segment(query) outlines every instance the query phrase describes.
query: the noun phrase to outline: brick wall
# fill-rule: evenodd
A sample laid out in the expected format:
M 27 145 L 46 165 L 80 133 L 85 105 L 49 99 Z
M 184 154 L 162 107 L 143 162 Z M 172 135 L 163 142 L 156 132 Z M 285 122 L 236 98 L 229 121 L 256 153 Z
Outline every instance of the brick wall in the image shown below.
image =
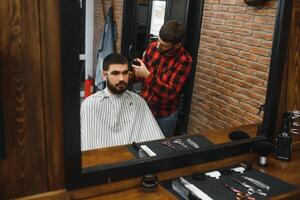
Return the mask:
M 250 124 L 262 121 L 262 116 L 257 116 L 257 108 L 262 104 L 264 104 L 267 84 L 276 11 L 276 0 L 269 1 L 263 8 L 248 7 L 243 0 L 205 0 L 203 22 L 195 78 L 188 129 L 188 132 L 198 132 L 204 129 L 217 129 L 242 125 Z M 105 13 L 109 7 L 110 0 L 94 0 L 95 9 L 94 24 L 94 54 L 96 57 L 100 34 L 103 28 L 104 21 L 102 3 L 104 2 Z M 120 52 L 121 46 L 122 23 L 123 11 L 123 1 L 119 0 L 114 1 L 114 17 L 117 27 L 118 38 L 116 44 L 117 52 Z
M 262 116 L 256 114 L 260 105 L 264 104 L 266 91 L 270 60 L 274 27 L 277 5 L 275 0 L 270 1 L 262 8 L 248 7 L 243 0 L 205 0 L 202 30 L 200 40 L 194 85 L 188 129 L 188 133 L 193 133 L 208 129 L 217 129 L 250 124 L 262 121 Z
M 121 0 L 113 0 L 115 1 L 107 0 L 94 0 L 94 46 L 93 50 L 94 60 L 94 67 L 96 64 L 96 57 L 99 46 L 100 35 L 103 30 L 103 28 L 105 20 L 105 16 L 110 5 L 110 2 L 113 2 L 113 9 L 114 19 L 117 29 L 117 33 L 116 50 L 119 54 L 121 50 L 121 45 L 122 27 L 123 7 L 123 1 Z M 105 13 L 104 15 L 103 13 L 103 9 Z

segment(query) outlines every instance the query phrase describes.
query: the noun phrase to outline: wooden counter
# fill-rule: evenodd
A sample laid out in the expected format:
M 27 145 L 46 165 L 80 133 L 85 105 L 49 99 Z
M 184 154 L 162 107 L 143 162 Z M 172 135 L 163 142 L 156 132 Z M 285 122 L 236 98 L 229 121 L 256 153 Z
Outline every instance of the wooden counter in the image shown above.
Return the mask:
M 298 151 L 293 154 L 293 161 L 289 162 L 279 161 L 273 158 L 269 159 L 269 166 L 265 168 L 260 167 L 254 164 L 257 162 L 257 155 L 253 154 L 249 154 L 232 157 L 226 159 L 199 164 L 178 169 L 171 170 L 164 172 L 156 173 L 160 181 L 168 180 L 176 177 L 190 175 L 194 173 L 206 171 L 223 166 L 227 166 L 238 163 L 239 161 L 244 160 L 251 161 L 256 169 L 263 171 L 276 177 L 296 185 L 300 186 L 300 173 L 294 173 L 300 166 L 300 153 L 299 148 L 293 148 Z M 149 199 L 153 200 L 166 199 L 177 199 L 172 194 L 159 185 L 157 192 L 151 193 L 144 193 L 139 187 L 141 180 L 141 176 L 112 183 L 99 185 L 87 188 L 84 188 L 72 191 L 67 191 L 71 199 L 88 199 L 92 200 L 111 199 L 141 199 L 145 200 Z M 128 150 L 126 146 L 121 146 L 117 147 L 114 147 L 83 152 L 82 157 L 82 162 L 84 167 L 88 167 L 106 163 L 118 162 L 127 160 L 134 159 L 132 155 Z M 246 126 L 216 131 L 207 131 L 200 134 L 204 136 L 215 144 L 230 142 L 228 135 L 231 132 L 235 130 L 242 130 L 248 133 L 251 137 L 255 137 L 257 132 L 257 125 Z M 295 192 L 297 193 L 285 194 L 278 199 L 284 199 L 287 195 L 290 199 L 293 194 L 297 196 L 299 191 Z
M 133 154 L 129 152 L 126 146 L 118 146 L 114 147 L 106 148 L 91 150 L 82 152 L 82 168 L 91 167 L 101 164 L 111 164 L 124 161 L 127 161 L 135 158 Z
M 82 152 L 82 166 L 83 168 L 90 167 L 102 164 L 111 164 L 124 161 L 135 159 L 133 155 L 128 149 L 126 145 L 122 145 L 124 146 L 119 146 L 99 149 L 91 150 Z M 235 130 L 242 130 L 249 134 L 251 138 L 256 136 L 257 129 L 257 125 L 248 125 L 246 126 L 237 127 L 233 128 L 229 128 L 224 130 L 216 130 L 206 131 L 200 134 L 205 137 L 213 143 L 215 144 L 219 144 L 229 142 L 231 141 L 228 136 L 228 134 Z
M 163 187 L 159 186 L 156 192 L 148 193 L 143 192 L 139 187 L 139 185 L 141 178 L 130 179 L 121 181 L 114 183 L 95 186 L 72 191 L 61 190 L 20 198 L 20 200 L 65 200 L 76 199 L 99 200 L 114 200 L 118 199 L 139 200 L 176 200 L 177 198 Z M 189 175 L 198 172 L 210 170 L 223 166 L 228 166 L 236 163 L 242 160 L 247 160 L 253 163 L 253 167 L 258 170 L 290 183 L 296 185 L 300 188 L 300 176 L 299 170 L 300 166 L 300 151 L 298 147 L 298 150 L 292 154 L 292 161 L 288 162 L 276 160 L 273 155 L 268 158 L 268 167 L 259 167 L 257 164 L 257 156 L 253 154 L 249 154 L 207 163 L 200 165 L 192 166 L 160 173 L 157 174 L 160 181 L 171 179 L 176 177 Z M 269 199 L 276 200 L 300 200 L 300 189 L 298 189 L 288 193 L 282 194 L 279 196 L 275 196 Z M 120 188 L 126 187 L 126 185 L 134 185 L 136 186 L 121 190 Z
M 292 161 L 288 162 L 276 160 L 274 157 L 274 155 L 269 158 L 267 167 L 259 167 L 256 163 L 257 158 L 252 160 L 254 168 L 260 171 L 271 175 L 275 177 L 295 185 L 299 187 L 298 189 L 289 193 L 283 194 L 282 195 L 270 198 L 271 199 L 300 199 L 300 171 L 299 173 L 300 163 L 300 151 L 298 151 L 293 153 Z M 87 199 L 89 200 L 107 200 L 120 199 L 141 200 L 139 199 L 148 200 L 166 200 L 177 199 L 177 198 L 160 185 L 157 191 L 152 193 L 147 193 L 143 192 L 140 188 L 135 188 L 113 193 L 107 194 Z M 220 161 L 220 165 L 214 167 L 222 166 L 223 161 Z M 183 174 L 178 173 L 177 176 L 182 176 Z M 236 162 L 240 161 L 239 158 L 235 160 Z M 194 172 L 194 169 L 189 172 Z
M 78 189 L 71 191 L 58 191 L 29 197 L 24 199 L 39 200 L 43 199 L 60 200 L 78 199 L 99 200 L 121 199 L 140 200 L 166 200 L 177 199 L 174 195 L 161 186 L 160 185 L 155 193 L 145 193 L 139 188 L 142 177 L 136 177 L 106 184 L 96 185 L 91 187 Z M 185 176 L 218 168 L 224 166 L 228 166 L 239 163 L 241 161 L 249 161 L 253 163 L 254 168 L 261 171 L 300 187 L 300 174 L 299 170 L 300 166 L 300 145 L 296 141 L 294 148 L 293 147 L 292 161 L 288 162 L 276 160 L 273 155 L 268 160 L 268 166 L 264 168 L 257 166 L 257 155 L 251 153 L 237 156 L 215 161 L 194 165 L 162 172 L 156 174 L 160 181 L 169 180 L 181 176 Z M 133 159 L 131 154 L 127 149 L 125 145 L 117 147 L 95 150 L 83 153 L 83 160 L 84 166 L 93 166 L 99 164 L 103 161 L 118 162 L 123 159 Z M 231 129 L 216 131 L 208 131 L 202 134 L 214 143 L 218 144 L 231 141 L 230 140 L 227 135 L 232 131 L 236 129 Z M 272 199 L 300 199 L 300 190 L 299 190 L 276 197 L 272 197 Z M 257 128 L 253 125 L 238 128 L 240 130 L 247 132 L 251 137 L 255 137 Z

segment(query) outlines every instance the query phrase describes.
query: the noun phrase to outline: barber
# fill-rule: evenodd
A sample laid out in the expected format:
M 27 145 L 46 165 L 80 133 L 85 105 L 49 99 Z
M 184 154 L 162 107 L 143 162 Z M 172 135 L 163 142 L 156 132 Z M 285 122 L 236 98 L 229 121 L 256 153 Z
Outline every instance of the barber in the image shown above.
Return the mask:
M 144 54 L 143 59 L 137 59 L 141 66 L 132 65 L 136 79 L 142 81 L 143 85 L 141 95 L 145 100 L 149 106 L 165 137 L 173 136 L 176 127 L 181 91 L 191 71 L 192 59 L 190 55 L 182 45 L 185 32 L 183 26 L 175 20 L 169 20 L 164 23 L 159 32 L 158 40 L 149 44 Z

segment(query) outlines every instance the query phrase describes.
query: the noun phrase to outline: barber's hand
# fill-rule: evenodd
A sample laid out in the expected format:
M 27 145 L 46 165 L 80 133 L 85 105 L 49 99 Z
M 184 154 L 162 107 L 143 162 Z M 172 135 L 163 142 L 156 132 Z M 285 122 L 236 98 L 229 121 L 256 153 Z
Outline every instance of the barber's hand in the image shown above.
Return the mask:
M 134 65 L 132 65 L 132 67 L 135 73 L 135 77 L 136 76 L 144 78 L 148 77 L 150 74 L 150 72 L 145 65 L 142 60 L 137 58 L 136 60 L 140 63 L 140 66 Z

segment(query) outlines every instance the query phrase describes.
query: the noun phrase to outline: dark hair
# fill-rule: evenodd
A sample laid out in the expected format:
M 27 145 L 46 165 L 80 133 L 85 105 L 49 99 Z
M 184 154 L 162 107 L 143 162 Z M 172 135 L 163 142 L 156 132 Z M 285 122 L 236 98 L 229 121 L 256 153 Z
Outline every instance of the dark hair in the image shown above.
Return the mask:
M 104 58 L 103 63 L 103 71 L 107 71 L 109 70 L 109 66 L 112 64 L 128 64 L 128 61 L 126 57 L 120 54 L 114 53 L 113 53 L 109 55 Z
M 182 42 L 184 37 L 184 31 L 185 33 L 183 26 L 178 22 L 174 20 L 169 20 L 164 23 L 159 32 L 159 36 L 163 41 L 168 42 L 175 44 Z

